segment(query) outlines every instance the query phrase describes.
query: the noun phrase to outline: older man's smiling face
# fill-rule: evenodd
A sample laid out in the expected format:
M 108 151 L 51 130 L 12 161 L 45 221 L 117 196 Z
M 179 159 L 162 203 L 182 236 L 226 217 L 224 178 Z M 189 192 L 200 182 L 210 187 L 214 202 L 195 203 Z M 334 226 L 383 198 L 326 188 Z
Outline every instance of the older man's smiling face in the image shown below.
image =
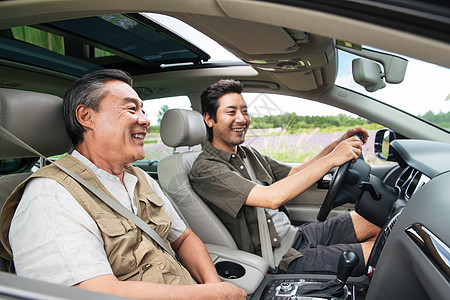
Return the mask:
M 94 135 L 95 141 L 95 146 L 102 154 L 103 159 L 112 164 L 126 164 L 145 158 L 145 152 L 143 148 L 145 135 L 146 135 L 150 122 L 143 110 L 143 104 L 139 97 L 132 87 L 124 82 L 113 80 L 105 83 L 104 87 L 108 94 L 101 100 L 98 112 L 94 113 L 95 121 Z

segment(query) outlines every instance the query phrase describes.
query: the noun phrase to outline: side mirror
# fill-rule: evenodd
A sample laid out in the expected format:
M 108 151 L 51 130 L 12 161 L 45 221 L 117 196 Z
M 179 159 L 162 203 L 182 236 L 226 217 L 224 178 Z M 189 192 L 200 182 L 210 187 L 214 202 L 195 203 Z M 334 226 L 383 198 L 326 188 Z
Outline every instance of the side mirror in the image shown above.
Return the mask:
M 386 129 L 382 129 L 378 130 L 375 136 L 374 151 L 376 156 L 382 160 L 389 161 L 395 161 L 395 158 L 391 146 L 390 148 L 390 143 L 397 138 L 395 134 L 392 130 L 385 128 Z

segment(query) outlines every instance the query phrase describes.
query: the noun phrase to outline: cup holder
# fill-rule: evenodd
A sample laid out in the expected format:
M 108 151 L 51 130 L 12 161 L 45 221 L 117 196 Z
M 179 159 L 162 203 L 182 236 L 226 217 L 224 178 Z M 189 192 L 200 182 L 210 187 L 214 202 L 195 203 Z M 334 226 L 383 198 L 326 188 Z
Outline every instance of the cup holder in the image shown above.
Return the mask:
M 215 264 L 215 269 L 216 267 L 217 272 L 221 277 L 229 279 L 235 279 L 243 277 L 245 274 L 245 268 L 241 265 L 234 262 L 228 261 L 222 261 Z

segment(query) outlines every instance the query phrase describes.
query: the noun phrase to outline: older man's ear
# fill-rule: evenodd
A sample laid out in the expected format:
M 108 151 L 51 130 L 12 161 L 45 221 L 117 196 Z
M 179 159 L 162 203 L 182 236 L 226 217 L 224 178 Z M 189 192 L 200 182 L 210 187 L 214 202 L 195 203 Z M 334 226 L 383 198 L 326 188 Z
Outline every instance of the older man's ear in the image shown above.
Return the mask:
M 77 120 L 83 127 L 84 128 L 88 128 L 92 129 L 93 125 L 93 121 L 92 114 L 93 110 L 83 105 L 79 105 L 76 109 L 76 116 Z

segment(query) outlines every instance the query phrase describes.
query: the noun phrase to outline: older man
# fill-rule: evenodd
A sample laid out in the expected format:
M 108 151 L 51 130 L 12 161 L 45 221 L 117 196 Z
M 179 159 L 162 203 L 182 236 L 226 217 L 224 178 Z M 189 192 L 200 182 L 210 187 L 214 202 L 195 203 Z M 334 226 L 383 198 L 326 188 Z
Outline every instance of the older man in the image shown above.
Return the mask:
M 232 284 L 221 282 L 205 247 L 198 237 L 186 227 L 160 189 L 157 183 L 144 172 L 129 163 L 144 158 L 144 139 L 150 123 L 143 110 L 143 103 L 132 87 L 132 80 L 127 74 L 119 70 L 102 70 L 87 75 L 77 81 L 68 89 L 63 103 L 66 128 L 76 150 L 71 154 L 59 159 L 58 163 L 114 198 L 150 225 L 178 255 L 179 262 L 145 234 L 131 221 L 118 214 L 83 186 L 52 164 L 37 171 L 9 197 L 9 211 L 3 211 L 2 216 L 14 214 L 9 229 L 9 244 L 3 245 L 12 252 L 16 271 L 18 275 L 111 294 L 142 299 L 159 299 L 226 298 L 245 299 L 245 292 Z M 3 224 L 3 228 L 8 228 L 9 224 Z

